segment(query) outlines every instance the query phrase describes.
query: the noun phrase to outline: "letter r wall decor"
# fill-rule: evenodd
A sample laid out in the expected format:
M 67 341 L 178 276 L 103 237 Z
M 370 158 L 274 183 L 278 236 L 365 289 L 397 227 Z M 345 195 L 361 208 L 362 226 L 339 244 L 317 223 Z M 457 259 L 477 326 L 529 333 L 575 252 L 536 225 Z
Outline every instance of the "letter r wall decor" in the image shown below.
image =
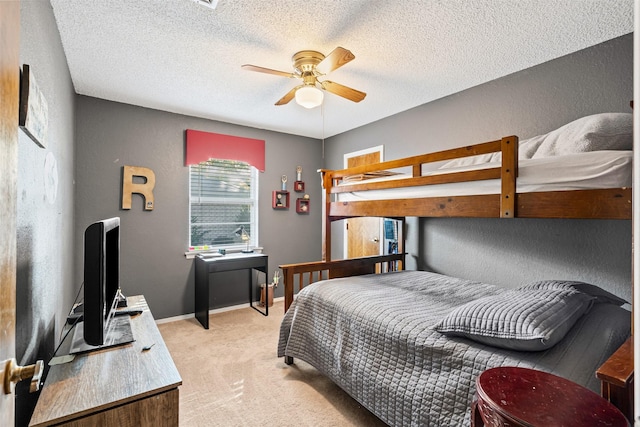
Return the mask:
M 155 184 L 155 173 L 150 169 L 145 167 L 129 166 L 123 166 L 122 193 L 122 209 L 131 209 L 132 194 L 135 193 L 142 195 L 144 202 L 144 210 L 153 210 L 154 206 L 154 198 L 153 191 Z M 134 177 L 140 177 L 145 179 L 145 183 L 133 183 Z

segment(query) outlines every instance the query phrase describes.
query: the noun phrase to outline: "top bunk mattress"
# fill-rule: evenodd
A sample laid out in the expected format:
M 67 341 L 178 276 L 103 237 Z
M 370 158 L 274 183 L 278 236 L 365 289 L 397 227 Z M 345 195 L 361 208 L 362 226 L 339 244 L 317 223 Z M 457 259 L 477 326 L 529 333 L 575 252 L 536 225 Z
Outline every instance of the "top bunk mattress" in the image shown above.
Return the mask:
M 604 151 L 594 151 L 558 156 L 519 160 L 516 191 L 519 193 L 631 187 L 633 151 L 606 150 Z M 499 194 L 501 190 L 501 184 L 499 179 L 384 189 L 337 193 L 335 201 L 357 201 L 452 196 Z M 429 175 L 476 170 L 501 166 L 499 161 L 468 166 L 440 169 L 424 174 Z M 412 177 L 404 173 L 387 177 L 369 179 L 357 183 L 397 180 Z M 353 183 L 347 183 L 340 186 L 347 186 Z

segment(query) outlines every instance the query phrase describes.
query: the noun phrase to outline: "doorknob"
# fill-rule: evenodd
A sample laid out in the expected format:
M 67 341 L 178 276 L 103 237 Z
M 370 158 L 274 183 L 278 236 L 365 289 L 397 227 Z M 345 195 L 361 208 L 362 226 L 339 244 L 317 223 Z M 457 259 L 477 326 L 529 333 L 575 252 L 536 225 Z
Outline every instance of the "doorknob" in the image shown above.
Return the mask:
M 378 237 L 374 237 L 372 240 L 372 242 L 377 243 L 379 242 L 379 238 Z
M 40 386 L 40 382 L 44 369 L 44 365 L 42 360 L 38 360 L 35 364 L 26 366 L 19 366 L 15 358 L 5 361 L 4 372 L 4 394 L 11 394 L 13 391 L 13 385 L 16 383 L 26 379 L 31 378 L 30 387 L 30 392 L 32 393 L 38 391 Z

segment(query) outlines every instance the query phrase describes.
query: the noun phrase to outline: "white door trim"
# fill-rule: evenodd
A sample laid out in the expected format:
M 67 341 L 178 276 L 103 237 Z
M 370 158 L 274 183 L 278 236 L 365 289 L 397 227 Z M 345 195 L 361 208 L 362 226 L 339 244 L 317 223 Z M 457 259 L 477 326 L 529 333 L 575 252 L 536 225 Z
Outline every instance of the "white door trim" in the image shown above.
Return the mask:
M 343 167 L 347 168 L 349 158 L 357 157 L 363 155 L 378 152 L 380 153 L 380 162 L 384 161 L 384 145 L 375 146 L 352 152 L 346 153 L 343 156 Z M 347 224 L 347 222 L 345 219 L 343 226 L 343 258 L 346 258 L 348 251 Z M 383 243 L 384 239 L 380 239 L 380 253 L 383 253 Z M 381 233 L 383 232 L 382 227 L 382 220 L 380 223 Z

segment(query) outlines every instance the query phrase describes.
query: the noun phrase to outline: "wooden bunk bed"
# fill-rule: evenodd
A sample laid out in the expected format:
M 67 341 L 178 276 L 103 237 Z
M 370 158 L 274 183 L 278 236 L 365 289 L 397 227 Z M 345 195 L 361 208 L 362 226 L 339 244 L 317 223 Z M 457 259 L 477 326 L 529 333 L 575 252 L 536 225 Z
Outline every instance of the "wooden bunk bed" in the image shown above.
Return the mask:
M 516 187 L 518 172 L 518 137 L 510 136 L 499 140 L 432 153 L 340 170 L 320 170 L 323 185 L 322 202 L 322 261 L 317 262 L 282 265 L 285 293 L 285 312 L 292 303 L 295 290 L 318 280 L 388 270 L 385 266 L 400 260 L 403 266 L 403 245 L 399 241 L 399 255 L 379 256 L 349 260 L 331 261 L 331 227 L 334 221 L 355 217 L 383 217 L 403 220 L 406 216 L 425 217 L 511 218 L 617 219 L 631 219 L 632 195 L 630 187 L 518 193 Z M 412 198 L 353 201 L 340 201 L 335 199 L 337 195 L 350 192 L 413 187 L 438 184 L 470 182 L 493 179 L 500 179 L 500 193 L 492 194 L 424 197 Z M 490 154 L 495 152 L 502 153 L 502 163 L 497 167 L 490 167 L 469 171 L 424 175 L 422 165 L 465 157 Z M 346 177 L 360 175 L 374 176 L 380 172 L 393 170 L 400 168 L 411 168 L 411 176 L 399 179 L 370 182 L 366 180 L 349 184 L 341 183 Z
M 331 226 L 335 221 L 356 217 L 384 217 L 403 221 L 406 216 L 425 217 L 510 218 L 623 219 L 632 219 L 632 195 L 630 186 L 532 191 L 517 191 L 520 166 L 518 136 L 508 136 L 498 140 L 390 161 L 339 170 L 321 170 L 323 190 L 322 261 L 282 265 L 286 313 L 294 301 L 294 294 L 310 284 L 321 280 L 388 272 L 404 268 L 404 241 L 398 241 L 398 253 L 394 254 L 352 259 L 333 260 L 331 254 Z M 601 375 L 603 395 L 612 385 L 622 390 L 606 394 L 620 400 L 615 403 L 632 419 L 628 394 L 633 378 L 632 360 L 622 366 L 618 357 L 613 368 L 605 366 Z M 400 197 L 384 193 L 398 189 L 420 188 L 448 184 L 465 184 L 479 181 L 496 181 L 497 190 L 478 194 L 442 194 L 423 196 Z M 439 169 L 426 165 L 437 165 L 463 158 L 478 158 L 491 156 L 499 162 L 490 161 L 461 169 Z M 377 178 L 398 170 L 404 173 L 387 179 Z M 279 347 L 279 353 L 284 354 L 286 363 L 292 364 L 294 359 Z M 360 195 L 381 191 L 371 200 Z M 383 409 L 381 413 L 398 423 L 395 418 Z M 286 332 L 281 330 L 281 343 L 286 340 Z M 324 366 L 320 371 L 331 371 L 331 367 Z M 345 200 L 342 195 L 357 195 Z M 338 382 L 341 375 L 331 377 Z M 347 390 L 349 385 L 340 384 Z M 354 397 L 360 401 L 356 391 Z

